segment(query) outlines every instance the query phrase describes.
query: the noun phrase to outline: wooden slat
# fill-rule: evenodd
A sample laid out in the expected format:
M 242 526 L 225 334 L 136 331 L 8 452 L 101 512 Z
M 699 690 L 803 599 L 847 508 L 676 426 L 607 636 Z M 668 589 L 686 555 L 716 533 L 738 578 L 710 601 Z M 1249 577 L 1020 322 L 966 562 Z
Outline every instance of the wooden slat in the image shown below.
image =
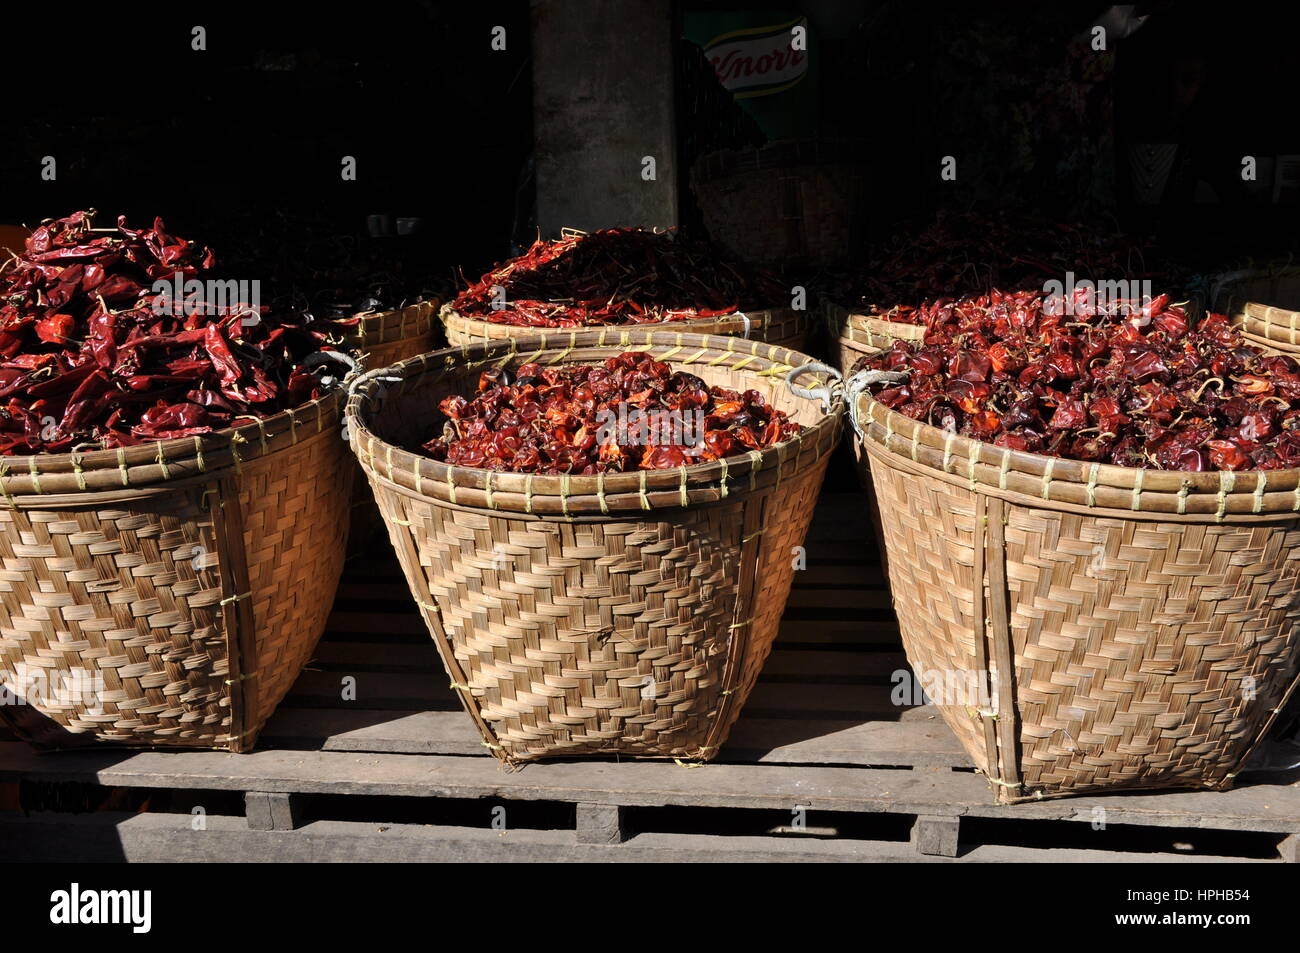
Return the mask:
M 696 768 L 655 761 L 598 762 L 584 761 L 533 764 L 513 773 L 486 758 L 293 751 L 261 751 L 240 755 L 212 752 L 138 752 L 68 751 L 55 758 L 38 755 L 22 744 L 0 743 L 0 780 L 76 781 L 128 787 L 456 798 L 496 797 L 519 800 L 612 803 L 627 806 L 684 806 L 789 810 L 802 804 L 810 811 L 883 812 L 914 815 L 960 814 L 975 817 L 1095 821 L 1095 808 L 1104 806 L 1106 823 L 1288 833 L 1300 831 L 1300 787 L 1254 786 L 1226 792 L 1177 792 L 1081 797 L 1008 805 L 991 805 L 986 781 L 973 773 L 808 766 L 712 764 Z
M 789 836 L 734 836 L 660 833 L 638 834 L 618 845 L 579 844 L 573 831 L 508 830 L 319 820 L 289 832 L 249 830 L 241 817 L 211 816 L 203 833 L 193 831 L 189 814 L 92 814 L 55 819 L 45 816 L 18 818 L 0 815 L 0 838 L 12 857 L 78 863 L 112 861 L 155 862 L 504 862 L 699 863 L 750 862 L 1024 863 L 1031 861 L 1103 863 L 1141 862 L 1164 863 L 1268 862 L 1168 853 L 1141 854 L 1102 850 L 1045 850 L 1000 846 L 977 846 L 954 859 L 917 854 L 907 843 Z
M 927 709 L 916 709 L 906 714 L 916 720 L 902 722 L 800 721 L 744 717 L 736 725 L 718 760 L 725 763 L 749 763 L 921 766 L 929 767 L 966 766 L 969 762 L 957 741 L 939 720 L 919 714 Z M 286 708 L 277 713 L 263 733 L 264 746 L 311 750 L 489 756 L 469 720 L 460 711 L 395 713 L 369 710 L 330 710 Z

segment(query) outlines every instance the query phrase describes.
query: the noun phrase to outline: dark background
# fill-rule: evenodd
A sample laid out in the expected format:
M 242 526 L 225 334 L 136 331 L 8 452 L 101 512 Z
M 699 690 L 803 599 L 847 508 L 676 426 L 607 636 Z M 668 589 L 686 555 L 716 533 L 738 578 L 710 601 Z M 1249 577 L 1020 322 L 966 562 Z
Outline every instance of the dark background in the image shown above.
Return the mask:
M 531 75 L 527 3 L 376 2 L 354 9 L 234 2 L 187 10 L 164 4 L 68 4 L 11 8 L 2 13 L 10 66 L 4 110 L 10 133 L 0 154 L 0 222 L 30 224 L 88 206 L 141 223 L 160 213 L 175 232 L 212 244 L 223 260 L 292 263 L 298 244 L 346 234 L 375 254 L 416 257 L 449 278 L 455 265 L 474 275 L 530 235 Z M 1296 114 L 1300 77 L 1293 66 L 1293 22 L 1282 3 L 1158 3 L 1143 6 L 1152 18 L 1118 47 L 1106 128 L 1052 127 L 1061 103 L 1050 88 L 1067 43 L 1107 7 L 1090 2 L 949 4 L 896 0 L 845 4 L 832 19 L 818 3 L 717 3 L 695 0 L 675 10 L 716 7 L 808 11 L 822 59 L 815 118 L 819 135 L 865 139 L 873 231 L 885 236 L 899 221 L 940 208 L 1022 206 L 1045 216 L 1155 230 L 1170 247 L 1206 266 L 1238 257 L 1279 255 L 1293 248 L 1299 186 L 1277 201 L 1240 181 L 1241 155 L 1300 154 Z M 1089 151 L 1109 137 L 1117 146 L 1150 138 L 1181 143 L 1178 179 L 1156 209 L 1131 202 L 1120 157 Z M 718 114 L 695 108 L 704 98 L 678 68 L 679 136 L 717 144 Z M 424 232 L 401 239 L 367 239 L 366 215 L 420 217 Z M 935 155 L 957 153 L 963 173 L 957 183 L 939 182 Z M 197 23 L 207 27 L 207 52 L 191 51 L 189 30 Z M 357 157 L 358 181 L 339 180 L 343 155 Z M 41 157 L 58 159 L 58 181 L 40 180 Z M 494 25 L 507 28 L 507 51 L 489 48 Z M 695 220 L 686 181 L 681 182 L 684 221 Z M 735 123 L 736 143 L 753 135 Z M 672 95 L 673 76 L 664 75 L 664 95 Z M 1069 162 L 1076 142 L 1084 161 Z

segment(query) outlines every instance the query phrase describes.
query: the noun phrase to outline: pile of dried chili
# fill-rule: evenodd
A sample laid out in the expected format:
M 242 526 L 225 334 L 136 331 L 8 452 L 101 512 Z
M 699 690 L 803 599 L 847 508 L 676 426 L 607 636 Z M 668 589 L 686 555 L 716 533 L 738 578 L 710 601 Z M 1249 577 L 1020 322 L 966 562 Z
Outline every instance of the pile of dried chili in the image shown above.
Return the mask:
M 1191 276 L 1145 239 L 1001 210 L 987 213 L 941 212 L 933 220 L 910 224 L 888 242 L 875 249 L 864 271 L 829 279 L 833 299 L 848 302 L 874 316 L 904 323 L 922 323 L 917 310 L 924 301 L 986 294 L 996 288 L 1011 290 L 1042 290 L 1048 281 L 1062 282 L 1069 271 L 1079 280 L 1145 280 L 1164 290 L 1179 289 Z
M 597 365 L 575 365 L 545 368 L 531 362 L 517 368 L 512 382 L 502 369 L 482 372 L 475 397 L 450 396 L 439 403 L 446 418 L 442 435 L 423 444 L 427 456 L 454 465 L 501 471 L 544 474 L 592 474 L 678 467 L 770 447 L 796 435 L 801 427 L 754 390 L 739 392 L 707 384 L 701 379 L 640 352 L 626 352 Z
M 538 240 L 521 256 L 497 266 L 459 294 L 451 304 L 458 313 L 495 323 L 519 326 L 559 328 L 654 323 L 731 314 L 741 309 L 772 307 L 783 298 L 782 288 L 772 277 L 722 257 L 711 245 L 671 232 L 658 232 L 640 228 L 612 228 L 589 233 L 573 233 L 554 241 Z
M 20 455 L 118 447 L 221 430 L 245 418 L 261 418 L 322 395 L 321 377 L 300 365 L 310 355 L 341 343 L 347 323 L 276 318 L 246 302 L 203 301 L 202 283 L 214 275 L 215 258 L 211 250 L 168 233 L 160 219 L 150 228 L 134 230 L 120 217 L 116 229 L 94 229 L 92 211 L 44 223 L 28 238 L 24 252 L 0 265 L 0 455 Z M 159 292 L 156 281 L 182 288 L 180 295 Z
M 904 382 L 872 384 L 875 399 L 904 415 L 962 435 L 1017 450 L 1132 467 L 1190 471 L 1300 468 L 1300 363 L 1247 344 L 1222 314 L 1210 314 L 1195 324 L 1164 295 L 1142 303 L 1113 302 L 1101 308 L 1080 294 L 1069 308 L 1033 292 L 989 295 L 922 308 L 926 331 L 923 342 L 895 342 L 891 349 L 866 357 L 854 368 L 906 372 Z

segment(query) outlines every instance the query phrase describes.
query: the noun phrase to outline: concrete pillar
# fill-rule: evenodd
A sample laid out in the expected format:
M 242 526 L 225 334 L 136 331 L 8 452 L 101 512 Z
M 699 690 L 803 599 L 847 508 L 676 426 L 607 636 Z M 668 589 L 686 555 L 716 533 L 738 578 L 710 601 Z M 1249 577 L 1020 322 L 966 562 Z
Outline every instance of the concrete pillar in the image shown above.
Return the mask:
M 670 0 L 532 0 L 532 34 L 537 213 L 542 235 L 555 237 L 564 226 L 588 230 L 619 225 L 671 226 L 677 224 L 677 178 L 674 121 L 674 42 Z M 654 160 L 654 180 L 644 178 L 646 156 Z

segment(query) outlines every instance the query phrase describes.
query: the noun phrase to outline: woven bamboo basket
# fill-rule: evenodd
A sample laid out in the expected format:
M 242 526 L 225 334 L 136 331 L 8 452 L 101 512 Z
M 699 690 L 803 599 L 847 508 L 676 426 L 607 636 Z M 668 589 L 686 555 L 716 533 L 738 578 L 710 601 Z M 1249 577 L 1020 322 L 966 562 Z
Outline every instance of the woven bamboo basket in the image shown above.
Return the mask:
M 733 335 L 798 352 L 806 352 L 813 321 L 808 312 L 789 308 L 773 308 L 723 316 L 634 326 L 638 329 L 711 335 Z M 568 333 L 563 329 L 551 330 L 494 323 L 460 315 L 448 304 L 443 307 L 440 313 L 449 347 L 458 347 L 476 343 L 535 336 L 541 331 L 550 335 Z
M 362 368 L 384 367 L 439 348 L 440 324 L 437 318 L 440 302 L 429 298 L 393 311 L 362 313 L 356 332 L 349 342 Z M 356 554 L 367 552 L 384 537 L 382 517 L 360 471 L 354 475 L 353 509 L 349 534 L 349 553 Z
M 615 756 L 711 759 L 723 744 L 768 655 L 793 578 L 792 549 L 803 541 L 829 456 L 839 437 L 843 402 L 838 392 L 826 409 L 789 391 L 784 376 L 808 360 L 800 353 L 736 338 L 610 328 L 481 343 L 416 358 L 360 379 L 346 409 L 351 441 L 389 526 L 390 538 L 455 689 L 491 751 L 507 764 L 549 757 Z M 525 475 L 452 467 L 406 451 L 433 432 L 437 402 L 452 393 L 472 393 L 482 367 L 597 362 L 631 349 L 644 350 L 713 384 L 756 389 L 806 427 L 800 436 L 763 452 L 666 471 L 563 477 Z M 385 386 L 374 376 L 401 379 Z
M 690 169 L 690 185 L 700 207 L 706 229 L 718 243 L 743 260 L 785 268 L 792 263 L 825 266 L 857 260 L 868 236 L 866 200 L 867 174 L 863 158 L 870 153 L 866 141 L 824 139 L 779 141 L 757 149 L 727 150 L 704 155 Z
M 945 719 L 1004 803 L 1091 792 L 1144 788 L 1227 789 L 1296 687 L 1300 641 L 1300 471 L 1180 473 L 1096 465 L 995 448 L 912 420 L 861 394 L 854 398 L 855 425 L 862 428 L 883 523 L 893 597 L 909 661 L 918 675 L 956 690 L 936 700 Z
M 884 318 L 853 312 L 827 299 L 823 304 L 828 336 L 831 343 L 832 359 L 843 374 L 848 375 L 856 362 L 867 354 L 890 347 L 895 340 L 919 341 L 923 338 L 925 329 L 922 325 L 889 321 Z
M 96 740 L 133 745 L 247 750 L 312 653 L 328 616 L 343 561 L 353 468 L 340 434 L 341 396 L 336 393 L 289 411 L 221 433 L 114 450 L 0 459 L 0 558 L 5 566 L 0 591 L 0 666 L 12 696 L 0 711 L 20 735 L 40 747 L 68 747 Z
M 357 328 L 349 342 L 353 351 L 359 355 L 363 367 L 369 368 L 386 366 L 437 348 L 439 323 L 436 318 L 440 305 L 438 299 L 428 299 L 390 311 L 362 313 Z
M 1300 267 L 1288 265 L 1263 270 L 1245 270 L 1223 275 L 1216 279 L 1212 293 L 1212 310 L 1226 314 L 1251 342 L 1270 347 L 1292 356 L 1300 355 Z

